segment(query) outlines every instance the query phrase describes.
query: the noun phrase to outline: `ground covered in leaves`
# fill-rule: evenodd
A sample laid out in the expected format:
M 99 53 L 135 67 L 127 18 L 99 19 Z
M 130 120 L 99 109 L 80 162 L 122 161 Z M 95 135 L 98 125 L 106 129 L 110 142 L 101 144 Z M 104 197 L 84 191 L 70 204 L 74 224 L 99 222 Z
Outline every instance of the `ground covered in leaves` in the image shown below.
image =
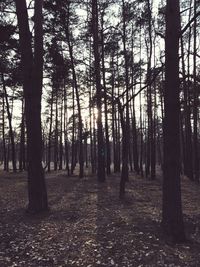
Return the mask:
M 1 172 L 0 177 L 0 267 L 7 267 L 38 267 L 59 266 L 108 267 L 113 266 L 117 267 L 168 266 L 189 266 L 200 266 L 200 186 L 183 179 L 183 201 L 184 217 L 188 240 L 185 244 L 174 245 L 165 241 L 160 230 L 161 202 L 161 184 L 160 180 L 150 181 L 138 177 L 132 176 L 127 186 L 127 197 L 125 201 L 118 200 L 119 175 L 111 175 L 105 184 L 98 184 L 95 177 L 90 176 L 81 180 L 77 177 L 67 177 L 65 172 L 50 173 L 47 178 L 50 212 L 35 216 L 24 213 L 27 202 L 27 188 L 25 174 L 8 174 Z

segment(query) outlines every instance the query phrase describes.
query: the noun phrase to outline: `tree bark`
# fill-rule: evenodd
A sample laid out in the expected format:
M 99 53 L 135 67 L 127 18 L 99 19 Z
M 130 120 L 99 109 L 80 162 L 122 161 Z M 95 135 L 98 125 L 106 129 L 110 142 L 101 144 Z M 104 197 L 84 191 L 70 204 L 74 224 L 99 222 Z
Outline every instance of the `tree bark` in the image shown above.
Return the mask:
M 16 154 L 15 145 L 14 134 L 12 124 L 12 116 L 10 111 L 10 107 L 8 98 L 6 86 L 3 72 L 1 75 L 3 84 L 4 95 L 6 102 L 6 106 L 8 119 L 9 127 L 9 135 L 11 144 L 12 158 L 12 163 L 13 171 L 15 172 L 17 171 L 16 162 Z
M 163 199 L 162 222 L 163 229 L 166 235 L 170 237 L 176 242 L 181 242 L 185 240 L 185 236 L 182 212 L 181 194 L 180 175 L 180 114 L 179 91 L 179 47 L 180 25 L 180 19 L 179 0 L 167 0 L 166 18 L 165 57 L 166 55 L 165 70 L 165 82 L 164 104 L 165 108 L 164 129 L 164 158 L 163 181 Z
M 99 35 L 98 18 L 98 5 L 97 0 L 92 0 L 92 9 L 93 29 L 93 44 L 95 63 L 94 61 L 95 69 L 96 90 L 97 104 L 98 115 L 97 120 L 97 137 L 98 151 L 97 149 L 98 156 L 98 160 L 97 177 L 99 182 L 104 182 L 105 180 L 105 149 L 103 133 L 102 116 L 102 91 L 101 84 L 100 65 L 99 44 L 99 38 L 98 33 Z
M 109 132 L 108 125 L 108 113 L 107 100 L 106 91 L 107 93 L 106 82 L 105 64 L 104 42 L 104 32 L 103 34 L 104 28 L 104 14 L 102 14 L 101 21 L 101 37 L 102 55 L 102 71 L 103 81 L 104 99 L 105 117 L 105 129 L 106 147 L 106 169 L 107 175 L 110 175 L 111 173 L 110 164 L 111 166 L 110 151 Z
M 197 62 L 196 58 L 197 46 L 197 19 L 195 19 L 194 22 L 194 41 L 193 39 L 194 44 L 194 48 L 193 65 L 193 73 L 194 81 L 193 79 L 194 86 L 193 90 L 194 90 L 194 105 L 193 109 L 194 129 L 194 135 L 193 139 L 194 147 L 194 177 L 195 181 L 199 183 L 199 149 L 198 130 L 198 107 L 199 95 L 197 85 Z M 194 1 L 194 16 L 196 16 L 197 1 L 195 0 Z
M 19 170 L 22 171 L 26 169 L 26 163 L 25 146 L 25 128 L 24 111 L 24 99 L 22 99 L 22 112 L 21 116 L 22 116 L 21 120 L 21 124 L 20 129 L 21 127 L 20 143 L 19 162 Z
M 3 143 L 3 157 L 4 167 L 4 171 L 6 171 L 7 167 L 7 159 L 8 161 L 7 156 L 6 144 L 5 133 L 5 98 L 3 93 L 2 97 L 3 99 L 2 103 L 3 101 L 2 106 L 3 104 L 2 115 L 2 135 L 3 141 L 2 139 Z
M 47 162 L 48 168 L 48 172 L 52 171 L 51 170 L 51 161 L 52 145 L 52 131 L 53 115 L 53 90 L 52 88 L 50 103 L 50 116 L 49 127 L 48 142 L 48 164 Z
M 129 148 L 128 141 L 130 137 L 130 128 L 129 109 L 129 81 L 128 62 L 128 58 L 126 46 L 126 23 L 125 4 L 124 0 L 122 0 L 122 10 L 123 28 L 122 39 L 124 56 L 125 64 L 125 78 L 126 98 L 126 112 L 125 121 L 122 128 L 123 135 L 122 142 L 122 162 L 123 160 L 122 167 L 122 175 L 127 182 L 129 178 L 129 170 L 128 165 L 129 155 Z M 120 118 L 122 119 L 121 112 L 119 109 L 120 114 Z
M 23 72 L 23 86 L 25 101 L 25 114 L 27 130 L 27 148 L 28 170 L 28 194 L 29 200 L 28 207 L 28 211 L 32 213 L 40 212 L 48 209 L 47 193 L 42 162 L 42 142 L 41 119 L 41 101 L 42 89 L 43 67 L 43 41 L 42 18 L 42 8 L 43 0 L 35 0 L 35 14 L 34 19 L 35 23 L 34 46 L 34 57 L 33 57 L 31 37 L 28 20 L 28 16 L 26 2 L 25 0 L 16 0 L 16 10 L 18 22 L 20 42 L 21 59 Z

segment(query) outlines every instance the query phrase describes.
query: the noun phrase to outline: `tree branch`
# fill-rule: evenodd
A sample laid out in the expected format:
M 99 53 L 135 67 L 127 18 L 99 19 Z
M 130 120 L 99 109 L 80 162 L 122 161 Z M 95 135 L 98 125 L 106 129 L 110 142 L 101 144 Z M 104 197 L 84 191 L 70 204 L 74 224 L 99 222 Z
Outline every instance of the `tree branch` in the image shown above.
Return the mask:
M 197 12 L 195 16 L 189 21 L 181 31 L 181 35 L 183 35 L 185 32 L 196 19 L 199 15 L 200 17 L 200 11 L 198 12 Z

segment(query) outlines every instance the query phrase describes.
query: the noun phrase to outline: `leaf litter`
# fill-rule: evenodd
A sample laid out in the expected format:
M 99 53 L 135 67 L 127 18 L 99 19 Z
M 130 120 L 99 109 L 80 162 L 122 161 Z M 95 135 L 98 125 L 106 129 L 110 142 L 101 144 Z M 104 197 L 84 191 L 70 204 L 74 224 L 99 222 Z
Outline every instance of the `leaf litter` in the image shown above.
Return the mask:
M 63 170 L 47 175 L 47 183 L 50 211 L 39 215 L 27 215 L 24 211 L 27 204 L 27 185 L 24 173 L 11 174 L 0 173 L 0 267 L 46 267 L 50 266 L 61 267 L 68 267 L 77 266 L 90 267 L 103 266 L 107 267 L 162 266 L 176 267 L 181 266 L 200 266 L 200 189 L 198 185 L 192 183 L 184 178 L 182 183 L 183 193 L 183 203 L 184 217 L 188 239 L 188 243 L 176 245 L 165 241 L 160 230 L 161 210 L 161 180 L 149 181 L 132 175 L 127 186 L 127 195 L 124 201 L 118 200 L 119 174 L 109 176 L 105 184 L 98 184 L 95 177 L 91 176 L 81 179 L 75 176 L 68 178 Z

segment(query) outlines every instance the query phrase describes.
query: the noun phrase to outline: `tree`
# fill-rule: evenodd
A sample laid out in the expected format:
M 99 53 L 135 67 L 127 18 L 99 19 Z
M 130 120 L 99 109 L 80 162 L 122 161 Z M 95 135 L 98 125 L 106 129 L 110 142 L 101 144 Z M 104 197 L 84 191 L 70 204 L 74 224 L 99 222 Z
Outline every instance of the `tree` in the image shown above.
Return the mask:
M 176 242 L 181 242 L 185 240 L 184 224 L 183 222 L 181 198 L 180 171 L 180 135 L 179 131 L 180 123 L 179 119 L 180 115 L 179 90 L 179 47 L 180 25 L 180 19 L 179 0 L 167 0 L 166 17 L 166 26 L 165 49 L 165 81 L 164 104 L 165 115 L 164 120 L 164 153 L 163 186 L 163 200 L 162 223 L 163 231 Z
M 70 15 L 70 1 L 68 4 L 67 16 L 67 20 L 66 25 L 64 21 L 63 22 L 64 24 L 66 37 L 68 45 L 71 63 L 72 72 L 73 80 L 73 86 L 75 90 L 76 99 L 77 103 L 78 111 L 78 122 L 79 140 L 79 163 L 80 167 L 79 176 L 81 178 L 83 178 L 84 174 L 84 168 L 83 149 L 83 125 L 82 121 L 81 108 L 80 101 L 78 84 L 76 71 L 74 61 L 73 51 L 73 47 L 70 40 L 70 24 L 69 26 L 70 20 L 69 21 Z M 62 18 L 64 19 L 63 15 Z
M 31 33 L 29 27 L 27 7 L 25 0 L 16 0 L 16 10 L 18 23 L 21 59 L 23 74 L 23 88 L 25 100 L 25 115 L 27 131 L 27 150 L 28 172 L 28 196 L 29 200 L 28 207 L 28 212 L 35 213 L 47 210 L 48 206 L 46 187 L 43 167 L 42 164 L 42 142 L 41 119 L 41 100 L 42 90 L 43 68 L 43 41 L 42 18 L 42 10 L 43 0 L 35 0 L 34 15 L 34 54 L 32 50 L 32 42 Z
M 97 120 L 97 138 L 98 150 L 97 155 L 98 153 L 98 158 L 97 177 L 99 182 L 104 182 L 105 180 L 105 153 L 103 133 L 102 116 L 102 90 L 101 85 L 100 64 L 99 44 L 99 40 L 98 13 L 98 7 L 97 0 L 92 0 L 92 14 L 93 30 L 92 28 L 93 36 L 93 43 L 94 55 L 95 63 L 94 61 L 95 69 L 96 94 L 97 104 L 98 115 Z
M 196 54 L 197 50 L 197 19 L 195 18 L 194 23 L 194 49 L 193 64 L 194 88 L 193 87 L 194 93 L 194 105 L 193 109 L 194 125 L 194 138 L 193 136 L 194 142 L 194 175 L 195 181 L 199 183 L 199 150 L 198 131 L 198 99 L 199 97 L 197 85 L 197 58 Z M 198 0 L 194 0 L 194 18 L 195 16 L 196 17 L 197 1 Z
M 106 94 L 107 89 L 106 80 L 105 61 L 105 49 L 104 30 L 104 18 L 105 10 L 107 6 L 107 3 L 104 8 L 104 5 L 103 5 L 101 13 L 101 41 L 102 51 L 101 55 L 102 67 L 103 88 L 104 92 L 104 101 L 105 125 L 105 130 L 106 148 L 106 171 L 107 175 L 110 175 L 111 171 L 110 165 L 111 165 L 110 145 L 109 138 L 108 119 L 108 108 Z
M 1 77 L 3 85 L 4 97 L 5 97 L 7 113 L 9 125 L 9 134 L 11 142 L 12 154 L 12 160 L 13 170 L 15 173 L 17 169 L 16 164 L 16 156 L 15 147 L 14 134 L 12 124 L 12 115 L 11 115 L 9 103 L 7 91 L 4 77 L 4 75 L 2 72 Z

